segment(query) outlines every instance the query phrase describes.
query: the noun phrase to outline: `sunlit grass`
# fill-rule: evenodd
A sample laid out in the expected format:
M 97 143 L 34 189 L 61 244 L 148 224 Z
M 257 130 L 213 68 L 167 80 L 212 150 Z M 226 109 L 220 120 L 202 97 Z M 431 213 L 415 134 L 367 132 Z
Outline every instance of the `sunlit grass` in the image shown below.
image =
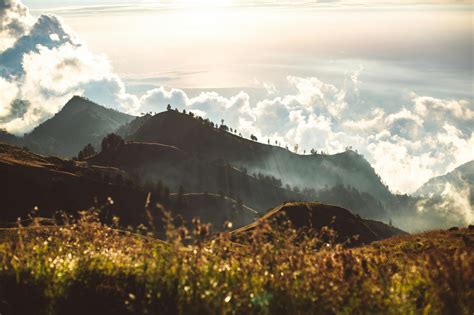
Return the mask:
M 314 238 L 301 235 L 289 228 L 279 231 L 271 230 L 269 226 L 260 226 L 237 243 L 225 233 L 210 239 L 207 227 L 197 224 L 193 231 L 169 226 L 167 243 L 148 236 L 121 231 L 100 224 L 95 215 L 86 214 L 78 221 L 62 226 L 27 227 L 2 231 L 0 249 L 0 313 L 70 314 L 99 313 L 168 313 L 191 314 L 203 313 L 250 314 L 343 314 L 366 313 L 393 314 L 471 314 L 474 308 L 473 280 L 474 258 L 473 252 L 474 232 L 466 229 L 455 231 L 435 231 L 417 235 L 398 237 L 363 247 L 350 249 L 327 241 L 328 237 Z

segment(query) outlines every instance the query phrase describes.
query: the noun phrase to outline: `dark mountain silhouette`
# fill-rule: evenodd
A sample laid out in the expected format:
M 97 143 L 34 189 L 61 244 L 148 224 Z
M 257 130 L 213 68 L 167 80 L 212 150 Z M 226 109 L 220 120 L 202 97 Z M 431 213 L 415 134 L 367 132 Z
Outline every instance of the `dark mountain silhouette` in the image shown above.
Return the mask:
M 234 227 L 245 227 L 234 232 L 245 231 L 281 212 L 285 212 L 296 228 L 308 226 L 319 228 L 329 226 L 338 231 L 340 241 L 357 234 L 359 238 L 354 244 L 365 243 L 402 233 L 401 231 L 377 221 L 364 220 L 342 208 L 318 203 L 301 202 L 287 203 L 268 212 L 252 224 L 259 212 L 245 205 L 241 199 L 213 193 L 185 193 L 182 186 L 178 193 L 170 194 L 165 185 L 161 184 L 150 187 L 146 185 L 137 185 L 134 181 L 135 177 L 118 168 L 93 165 L 89 161 L 75 161 L 39 155 L 15 146 L 0 143 L 0 172 L 7 183 L 0 192 L 3 210 L 0 214 L 0 223 L 14 222 L 18 217 L 26 218 L 31 214 L 42 217 L 51 217 L 58 211 L 64 210 L 72 214 L 92 207 L 101 208 L 101 217 L 107 222 L 111 222 L 114 215 L 120 217 L 122 225 L 137 226 L 144 223 L 154 227 L 160 234 L 164 233 L 161 208 L 163 206 L 171 210 L 173 216 L 180 218 L 189 227 L 193 218 L 198 217 L 202 223 L 212 223 L 214 231 L 222 231 L 226 222 L 232 222 Z M 134 152 L 142 150 L 162 155 L 168 154 L 171 160 L 184 155 L 178 148 L 154 144 L 129 143 L 123 146 L 124 152 Z M 241 173 L 245 181 L 255 181 L 249 184 L 258 196 L 267 194 L 264 198 L 269 198 L 270 189 L 260 180 Z M 282 193 L 283 188 L 273 187 L 273 193 L 277 196 Z M 229 170 L 230 166 L 215 166 Z M 236 188 L 241 185 L 236 178 Z M 98 155 L 97 159 L 105 157 L 104 156 Z
M 166 186 L 155 187 L 151 188 L 134 184 L 132 176 L 117 168 L 90 165 L 86 162 L 80 162 L 53 157 L 42 156 L 14 146 L 0 143 L 0 172 L 3 181 L 7 183 L 0 191 L 0 198 L 2 202 L 2 210 L 0 214 L 0 223 L 15 222 L 19 217 L 26 218 L 32 213 L 36 216 L 49 217 L 62 210 L 75 215 L 79 210 L 85 210 L 95 206 L 102 208 L 101 216 L 106 222 L 110 222 L 113 216 L 119 216 L 122 224 L 135 226 L 150 221 L 147 211 L 151 212 L 155 224 L 159 231 L 162 230 L 162 212 L 156 206 L 157 202 L 171 210 L 174 215 L 180 215 L 189 225 L 193 217 L 200 216 L 202 223 L 211 223 L 218 232 L 224 225 L 225 221 L 234 220 L 234 227 L 250 223 L 254 219 L 255 211 L 232 199 L 210 194 L 195 195 L 185 194 L 181 198 L 178 194 L 170 196 Z M 38 210 L 34 212 L 36 206 Z
M 99 105 L 87 99 L 75 95 L 55 116 L 38 126 L 29 134 L 24 137 L 25 144 L 38 153 L 68 157 L 77 156 L 78 153 L 88 142 L 97 146 L 105 135 L 115 130 L 121 126 L 133 120 L 134 117 Z
M 187 193 L 207 193 L 231 198 L 251 207 L 259 212 L 264 212 L 282 202 L 293 200 L 317 200 L 345 207 L 364 217 L 387 221 L 391 218 L 390 207 L 394 202 L 394 197 L 383 183 L 368 162 L 360 155 L 352 151 L 331 155 L 322 154 L 300 155 L 283 148 L 259 143 L 233 134 L 227 126 L 215 124 L 206 119 L 170 110 L 153 116 L 149 114 L 135 118 L 101 106 L 81 97 L 73 97 L 55 117 L 37 127 L 33 132 L 22 139 L 22 143 L 14 143 L 15 138 L 7 137 L 13 143 L 27 146 L 36 152 L 48 155 L 75 156 L 90 142 L 98 149 L 103 136 L 113 132 L 125 138 L 126 142 L 112 150 L 106 150 L 92 156 L 82 155 L 86 164 L 122 170 L 135 184 L 144 185 L 163 183 L 173 192 L 183 189 Z
M 185 193 L 180 196 L 178 192 L 170 196 L 175 206 L 174 213 L 182 217 L 186 222 L 191 223 L 193 218 L 198 218 L 203 223 L 214 223 L 212 227 L 212 231 L 222 231 L 224 227 L 223 223 L 231 222 L 233 227 L 243 226 L 252 222 L 259 216 L 257 211 L 231 198 L 220 195 L 207 193 Z
M 405 232 L 377 221 L 365 220 L 353 214 L 349 210 L 336 206 L 313 202 L 293 202 L 283 204 L 269 211 L 262 217 L 248 225 L 237 229 L 232 232 L 233 236 L 238 238 L 241 235 L 251 231 L 263 223 L 267 221 L 270 225 L 281 224 L 288 219 L 294 228 L 299 229 L 313 228 L 317 231 L 324 227 L 329 227 L 337 232 L 336 242 L 343 243 L 350 240 L 350 245 L 359 245 L 366 244 L 396 235 L 405 234 Z
M 146 143 L 128 142 L 111 151 L 104 151 L 86 160 L 90 164 L 106 166 L 119 168 L 132 175 L 144 184 L 148 182 L 162 182 L 169 186 L 172 191 L 177 191 L 181 188 L 188 192 L 206 192 L 241 200 L 247 205 L 261 212 L 265 211 L 277 204 L 289 200 L 306 200 L 305 196 L 261 180 L 251 176 L 220 160 L 210 161 L 206 159 L 198 158 L 173 146 L 153 143 Z
M 130 135 L 135 133 L 139 128 L 141 128 L 146 121 L 153 117 L 151 114 L 145 114 L 145 115 L 137 117 L 131 121 L 123 125 L 114 132 L 124 138 L 126 138 Z
M 359 191 L 368 193 L 383 202 L 391 198 L 391 194 L 370 165 L 362 156 L 352 151 L 348 151 L 333 155 L 299 155 L 277 146 L 266 145 L 237 136 L 229 132 L 222 126 L 217 128 L 208 121 L 178 112 L 172 109 L 141 121 L 138 128 L 134 128 L 132 133 L 125 136 L 129 140 L 144 142 L 151 142 L 172 145 L 201 159 L 221 159 L 240 169 L 246 168 L 249 173 L 258 172 L 284 179 L 285 184 L 302 188 L 307 187 L 317 189 L 335 186 L 341 184 L 356 187 Z

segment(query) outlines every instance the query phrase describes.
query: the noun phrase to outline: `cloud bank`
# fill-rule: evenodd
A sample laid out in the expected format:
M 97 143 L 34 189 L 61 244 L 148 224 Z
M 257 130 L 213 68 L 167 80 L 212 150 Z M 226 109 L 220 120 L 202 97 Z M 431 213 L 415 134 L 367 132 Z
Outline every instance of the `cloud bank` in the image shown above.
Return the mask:
M 216 92 L 203 92 L 191 98 L 184 90 L 161 87 L 149 90 L 141 97 L 128 93 L 123 82 L 113 69 L 106 56 L 92 53 L 88 48 L 64 23 L 59 17 L 52 15 L 43 15 L 33 19 L 26 7 L 16 0 L 0 0 L 0 121 L 0 127 L 12 133 L 21 134 L 28 132 L 40 123 L 54 115 L 75 94 L 84 95 L 103 105 L 133 114 L 163 111 L 168 103 L 175 107 L 190 110 L 216 121 L 225 120 L 226 124 L 246 136 L 253 134 L 262 142 L 269 140 L 291 148 L 298 144 L 299 153 L 309 153 L 311 149 L 332 153 L 339 152 L 350 146 L 362 153 L 386 182 L 393 191 L 412 192 L 431 177 L 442 174 L 465 162 L 474 159 L 474 139 L 473 135 L 474 109 L 471 101 L 460 99 L 443 99 L 411 93 L 406 97 L 407 101 L 395 110 L 389 111 L 379 106 L 368 106 L 360 92 L 362 68 L 352 73 L 348 73 L 340 86 L 321 81 L 316 77 L 288 76 L 283 90 L 269 82 L 259 82 L 267 91 L 266 99 L 254 100 L 244 90 L 231 97 L 225 97 Z
M 28 12 L 27 8 L 17 1 L 13 0 L 0 0 L 0 9 L 2 40 L 0 44 L 0 98 L 0 127 L 12 133 L 19 134 L 28 132 L 40 123 L 54 115 L 74 94 L 82 94 L 89 95 L 99 102 L 107 106 L 130 112 L 134 111 L 138 105 L 138 98 L 125 92 L 124 84 L 118 76 L 113 72 L 109 61 L 105 56 L 94 54 L 64 24 L 61 18 L 53 15 L 42 15 L 35 19 Z M 23 104 L 19 112 L 17 104 Z

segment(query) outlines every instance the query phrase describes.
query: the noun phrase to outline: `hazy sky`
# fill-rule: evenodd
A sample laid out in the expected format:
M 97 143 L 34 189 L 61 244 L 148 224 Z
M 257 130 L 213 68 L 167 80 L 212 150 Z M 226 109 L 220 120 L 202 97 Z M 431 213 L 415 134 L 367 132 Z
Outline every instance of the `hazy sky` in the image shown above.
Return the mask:
M 317 149 L 336 153 L 349 145 L 362 152 L 393 190 L 410 193 L 432 176 L 442 174 L 474 158 L 473 55 L 473 10 L 471 1 L 239 1 L 226 0 L 168 1 L 69 1 L 43 0 L 23 1 L 29 12 L 17 0 L 0 0 L 0 35 L 0 91 L 7 95 L 0 106 L 0 126 L 18 134 L 26 132 L 55 113 L 73 93 L 84 94 L 102 104 L 133 113 L 163 110 L 169 101 L 179 108 L 186 107 L 219 122 L 223 117 L 231 127 L 237 127 L 244 135 L 256 134 L 263 143 L 268 138 L 292 145 L 298 143 L 303 150 Z M 20 98 L 29 101 L 29 106 L 12 105 L 11 100 Z

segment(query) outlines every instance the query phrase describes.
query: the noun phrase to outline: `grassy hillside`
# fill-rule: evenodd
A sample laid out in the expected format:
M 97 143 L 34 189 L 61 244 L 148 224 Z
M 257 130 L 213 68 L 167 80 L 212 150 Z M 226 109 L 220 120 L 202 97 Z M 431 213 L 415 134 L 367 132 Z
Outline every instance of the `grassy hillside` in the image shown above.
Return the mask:
M 348 210 L 337 206 L 313 202 L 289 202 L 281 205 L 265 213 L 262 217 L 250 224 L 240 228 L 232 232 L 234 237 L 241 238 L 242 234 L 247 234 L 253 232 L 259 225 L 268 224 L 273 228 L 288 220 L 293 228 L 299 229 L 312 230 L 319 236 L 323 227 L 327 227 L 337 232 L 333 239 L 339 243 L 345 243 L 351 246 L 371 243 L 371 242 L 398 235 L 407 234 L 402 231 L 377 221 L 365 220 L 353 214 Z
M 436 314 L 471 314 L 474 310 L 474 293 L 472 289 L 474 274 L 473 230 L 436 231 L 415 235 L 400 236 L 366 246 L 349 249 L 314 238 L 294 242 L 297 233 L 290 229 L 274 231 L 271 241 L 261 236 L 268 227 L 260 226 L 252 232 L 246 244 L 232 243 L 226 233 L 206 242 L 207 228 L 200 225 L 188 233 L 182 229 L 168 229 L 169 242 L 165 243 L 149 237 L 121 231 L 100 225 L 94 216 L 85 215 L 80 221 L 67 226 L 32 227 L 0 230 L 0 313 L 5 314 L 146 314 L 154 313 L 175 314 Z

